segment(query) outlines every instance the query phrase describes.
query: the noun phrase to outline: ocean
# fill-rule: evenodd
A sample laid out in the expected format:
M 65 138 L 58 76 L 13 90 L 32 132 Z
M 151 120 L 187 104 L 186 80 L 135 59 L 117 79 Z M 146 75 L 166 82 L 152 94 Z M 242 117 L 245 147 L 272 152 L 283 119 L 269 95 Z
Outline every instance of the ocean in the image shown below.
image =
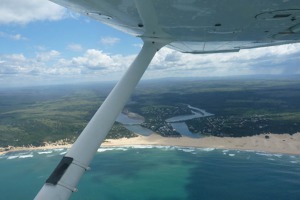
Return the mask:
M 130 147 L 100 148 L 91 165 L 91 170 L 85 173 L 78 186 L 78 191 L 72 195 L 71 200 L 94 200 L 102 199 L 115 200 L 119 199 L 126 200 L 177 200 L 181 199 L 194 200 L 204 199 L 209 200 L 231 200 L 235 199 L 244 200 L 272 200 L 277 199 L 300 200 L 300 155 L 294 155 L 274 154 L 250 151 L 224 150 L 209 148 L 193 148 L 153 146 L 134 146 Z M 30 151 L 18 152 L 0 156 L 0 199 L 6 200 L 33 199 L 43 184 L 65 153 L 66 149 L 55 149 L 57 150 Z

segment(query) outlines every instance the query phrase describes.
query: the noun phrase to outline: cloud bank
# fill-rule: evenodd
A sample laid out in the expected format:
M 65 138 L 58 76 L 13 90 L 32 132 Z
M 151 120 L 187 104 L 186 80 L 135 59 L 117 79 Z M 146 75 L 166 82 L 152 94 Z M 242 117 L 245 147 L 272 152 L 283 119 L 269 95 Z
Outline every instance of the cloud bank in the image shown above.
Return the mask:
M 65 15 L 66 10 L 60 6 L 51 2 L 47 0 L 1 0 L 0 13 L 0 24 L 26 24 L 35 21 L 47 20 L 51 21 L 58 20 L 62 19 Z
M 161 49 L 154 58 L 146 74 L 146 78 L 175 77 L 187 77 L 191 76 L 196 77 L 224 76 L 233 75 L 272 74 L 300 74 L 300 44 L 292 44 L 275 47 L 271 47 L 247 50 L 243 50 L 238 53 L 212 54 L 202 55 L 183 54 L 179 52 L 166 48 Z M 22 54 L 12 54 L 0 55 L 0 75 L 32 77 L 37 75 L 51 80 L 71 81 L 112 80 L 120 79 L 119 78 L 133 61 L 136 55 L 131 55 L 127 56 L 119 54 L 110 54 L 98 49 L 87 49 L 78 56 L 74 56 L 69 58 L 63 57 L 62 53 L 56 50 L 44 51 L 37 52 L 34 57 L 27 57 Z

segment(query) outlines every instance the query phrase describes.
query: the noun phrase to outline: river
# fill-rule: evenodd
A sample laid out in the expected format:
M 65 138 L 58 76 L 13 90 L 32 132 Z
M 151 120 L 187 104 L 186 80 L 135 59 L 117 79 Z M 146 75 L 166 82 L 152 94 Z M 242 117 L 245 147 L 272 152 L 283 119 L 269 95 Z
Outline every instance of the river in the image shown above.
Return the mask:
M 170 123 L 173 128 L 177 132 L 181 134 L 181 136 L 196 138 L 203 137 L 203 135 L 199 134 L 195 134 L 191 132 L 188 128 L 187 123 L 186 125 L 185 121 L 197 118 L 213 116 L 214 114 L 206 112 L 205 110 L 201 109 L 188 105 L 188 108 L 190 108 L 193 114 L 189 115 L 185 115 L 177 116 L 164 120 L 169 123 Z
M 143 136 L 148 136 L 152 134 L 153 132 L 152 130 L 145 128 L 140 125 L 141 124 L 144 122 L 144 119 L 136 117 L 135 118 L 129 117 L 131 116 L 123 113 L 120 113 L 120 114 L 116 120 L 118 122 L 124 125 L 125 128 L 133 132 Z
M 195 134 L 190 131 L 185 121 L 197 118 L 213 116 L 214 114 L 205 111 L 205 110 L 188 105 L 188 108 L 190 108 L 193 114 L 176 116 L 165 120 L 168 123 L 182 136 L 194 138 L 198 138 L 203 136 L 200 134 Z M 144 121 L 144 119 L 142 119 L 142 116 L 138 117 L 131 117 L 127 114 L 121 113 L 118 117 L 116 121 L 122 124 L 129 130 L 140 135 L 147 136 L 151 135 L 153 132 L 152 130 L 142 127 L 141 125 Z M 132 113 L 131 114 L 139 116 L 138 114 Z

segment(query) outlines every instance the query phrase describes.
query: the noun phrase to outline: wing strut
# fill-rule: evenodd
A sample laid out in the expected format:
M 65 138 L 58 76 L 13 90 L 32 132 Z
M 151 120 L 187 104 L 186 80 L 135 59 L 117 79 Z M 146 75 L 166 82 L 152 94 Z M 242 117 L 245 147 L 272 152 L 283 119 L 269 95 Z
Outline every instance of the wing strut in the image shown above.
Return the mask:
M 94 155 L 114 123 L 117 117 L 127 102 L 132 92 L 150 63 L 155 54 L 164 44 L 148 39 L 144 40 L 144 44 L 139 54 L 121 79 L 114 88 L 92 118 L 70 149 L 50 176 L 35 198 L 35 200 L 65 200 L 69 198 L 72 192 L 77 191 L 76 187 L 80 178 L 87 169 Z

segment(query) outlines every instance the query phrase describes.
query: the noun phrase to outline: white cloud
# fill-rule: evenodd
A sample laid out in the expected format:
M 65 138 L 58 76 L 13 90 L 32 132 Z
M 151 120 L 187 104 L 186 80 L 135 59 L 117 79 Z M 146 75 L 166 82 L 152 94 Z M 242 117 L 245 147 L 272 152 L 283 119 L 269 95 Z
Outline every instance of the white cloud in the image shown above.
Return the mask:
M 108 55 L 100 51 L 94 49 L 90 49 L 86 51 L 86 52 L 83 56 L 79 57 L 76 57 L 72 59 L 72 64 L 74 65 L 87 67 L 92 69 L 103 68 L 111 65 L 113 62 L 112 58 Z
M 161 49 L 156 55 L 146 73 L 146 78 L 204 76 L 220 76 L 237 75 L 260 74 L 276 74 L 287 73 L 289 74 L 300 73 L 300 44 L 293 44 L 276 47 L 272 47 L 248 50 L 243 50 L 238 53 L 214 54 L 201 55 L 185 54 L 166 48 Z M 4 75 L 16 78 L 14 82 L 18 82 L 21 77 L 25 77 L 29 80 L 37 80 L 33 77 L 43 77 L 56 82 L 70 81 L 68 82 L 81 81 L 104 80 L 115 80 L 120 78 L 120 77 L 130 65 L 133 61 L 136 55 L 127 56 L 118 54 L 109 54 L 103 51 L 95 49 L 88 49 L 79 56 L 67 58 L 55 50 L 48 51 L 42 50 L 33 57 L 27 57 L 22 54 L 14 54 L 0 55 L 0 76 Z
M 142 48 L 143 45 L 140 43 L 138 44 L 134 44 L 132 45 L 133 47 Z
M 99 80 L 101 77 L 107 80 L 116 79 L 115 75 L 120 76 L 134 59 L 135 55 L 129 56 L 117 55 L 110 55 L 99 50 L 93 49 L 87 49 L 82 56 L 74 57 L 68 59 L 66 58 L 62 58 L 60 52 L 54 50 L 48 51 L 43 51 L 36 53 L 36 56 L 31 58 L 27 57 L 22 54 L 14 54 L 0 55 L 0 75 L 12 75 L 12 74 L 24 77 L 35 76 L 53 76 L 57 79 L 63 80 L 67 77 L 72 77 L 71 81 L 77 80 L 78 81 L 89 81 L 93 79 Z
M 7 38 L 13 40 L 26 40 L 28 39 L 20 34 L 11 34 L 4 32 L 0 32 L 0 37 L 5 38 Z
M 36 57 L 37 61 L 41 61 L 44 62 L 49 61 L 53 59 L 58 57 L 60 54 L 61 53 L 55 50 L 50 50 L 52 51 L 42 52 L 38 52 Z
M 73 51 L 78 52 L 83 50 L 82 46 L 78 44 L 71 44 L 67 46 L 67 49 Z
M 120 39 L 115 37 L 102 37 L 100 41 L 102 44 L 111 46 L 114 45 L 120 41 Z
M 14 34 L 16 35 L 12 35 L 11 38 L 14 40 L 21 40 L 26 38 L 24 37 L 20 34 Z
M 290 45 L 285 45 L 274 47 L 270 47 L 247 50 L 242 50 L 238 53 L 210 54 L 202 54 L 198 55 L 190 54 L 183 54 L 173 50 L 166 48 L 161 49 L 154 58 L 150 67 L 151 74 L 157 73 L 159 71 L 158 75 L 163 76 L 170 74 L 182 76 L 216 76 L 239 75 L 248 74 L 271 73 L 280 73 L 286 71 L 286 68 L 295 68 L 295 66 L 290 66 L 285 64 L 292 60 L 296 63 L 300 61 L 300 44 L 292 44 Z M 296 67 L 300 68 L 300 65 Z
M 3 57 L 5 60 L 12 61 L 22 62 L 26 60 L 25 56 L 22 54 L 10 54 L 8 55 L 3 55 Z
M 0 74 L 22 74 L 27 73 L 34 67 L 33 63 L 26 58 L 23 54 L 12 54 L 8 55 L 2 55 L 0 58 L 2 61 L 0 64 Z
M 42 20 L 57 20 L 62 19 L 65 15 L 65 9 L 47 0 L 1 0 L 0 13 L 0 24 L 8 24 L 12 23 L 17 24 L 26 24 L 33 21 Z
M 115 54 L 117 55 L 112 55 L 102 52 L 104 51 L 93 49 L 88 49 L 82 56 L 74 57 L 70 59 L 60 59 L 59 61 L 59 65 L 62 66 L 67 66 L 71 68 L 81 68 L 82 72 L 86 74 L 92 73 L 96 70 L 101 71 L 101 73 L 122 71 L 130 65 L 130 64 L 133 60 L 135 56 L 126 56 Z

